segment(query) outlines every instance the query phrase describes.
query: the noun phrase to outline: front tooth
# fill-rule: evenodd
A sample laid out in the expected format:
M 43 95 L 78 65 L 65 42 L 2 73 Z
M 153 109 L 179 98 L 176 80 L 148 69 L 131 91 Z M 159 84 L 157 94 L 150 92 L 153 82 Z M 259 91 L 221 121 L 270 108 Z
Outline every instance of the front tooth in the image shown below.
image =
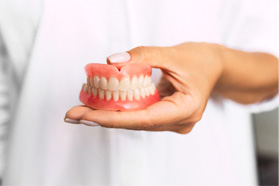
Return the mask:
M 88 85 L 87 84 L 83 84 L 83 89 L 84 93 L 87 93 L 88 89 Z
M 137 77 L 138 76 L 133 76 L 132 80 L 131 81 L 130 89 L 135 90 L 137 87 L 137 82 L 138 84 L 137 80 L 138 82 Z
M 110 100 L 112 96 L 112 92 L 107 90 L 105 92 L 107 102 L 108 101 Z
M 144 88 L 145 90 L 145 95 L 148 96 L 150 95 L 149 88 L 148 87 Z
M 115 91 L 111 94 L 113 94 L 113 99 L 114 101 L 118 101 L 119 99 L 119 91 Z
M 121 79 L 119 86 L 119 90 L 122 91 L 127 91 L 129 89 L 130 85 L 130 81 L 128 77 L 125 77 Z
M 143 84 L 144 78 L 142 74 L 138 79 L 138 88 L 139 88 L 143 87 Z
M 144 78 L 143 86 L 146 87 L 147 87 L 148 83 L 148 77 L 147 74 Z
M 98 88 L 97 90 L 94 86 L 92 89 L 93 96 L 96 97 L 98 93 Z
M 133 100 L 133 91 L 132 90 L 128 90 L 127 93 L 128 100 L 131 101 Z
M 94 86 L 97 88 L 99 88 L 99 84 L 100 78 L 98 76 L 94 76 Z
M 104 99 L 104 90 L 102 89 L 98 89 L 99 97 L 100 99 Z
M 140 98 L 140 92 L 138 88 L 135 90 L 134 91 L 134 98 L 137 100 L 141 99 Z
M 108 89 L 112 91 L 118 91 L 119 89 L 119 81 L 114 77 L 110 77 L 110 78 L 108 82 Z
M 145 98 L 145 89 L 143 88 L 140 89 L 140 94 L 142 98 Z
M 126 91 L 120 91 L 120 97 L 121 101 L 125 101 L 126 99 Z
M 100 82 L 100 87 L 104 90 L 108 89 L 107 88 L 107 81 L 105 77 L 101 77 Z

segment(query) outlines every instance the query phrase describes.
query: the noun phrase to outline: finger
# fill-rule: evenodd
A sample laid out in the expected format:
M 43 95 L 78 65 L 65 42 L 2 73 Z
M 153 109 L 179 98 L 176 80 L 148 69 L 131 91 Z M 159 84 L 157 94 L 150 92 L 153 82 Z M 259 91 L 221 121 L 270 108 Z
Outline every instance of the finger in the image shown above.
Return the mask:
M 115 128 L 121 128 L 139 130 L 145 130 L 152 129 L 163 126 L 178 124 L 183 121 L 192 114 L 194 109 L 191 106 L 191 101 L 190 96 L 178 92 L 173 95 L 169 97 L 167 97 L 143 110 L 126 112 L 118 112 L 99 110 L 93 110 L 86 113 L 82 116 L 82 120 L 91 121 L 99 124 L 104 127 Z
M 191 124 L 183 125 L 178 125 L 162 126 L 154 128 L 144 129 L 146 131 L 155 132 L 164 132 L 162 131 L 169 132 L 175 132 L 181 134 L 189 134 L 187 133 L 191 132 L 192 128 L 194 127 L 195 123 L 189 123 Z M 126 129 L 129 130 L 137 130 L 142 131 L 143 129 Z
M 78 106 L 76 106 L 72 108 L 68 111 L 67 112 L 65 115 L 65 119 L 70 119 L 74 121 L 74 120 L 79 121 L 84 114 L 92 110 L 92 109 L 86 106 L 82 105 Z
M 107 63 L 110 64 L 120 67 L 130 62 L 141 63 L 143 63 L 155 68 L 165 69 L 169 69 L 168 64 L 170 60 L 169 61 L 169 56 L 171 55 L 168 54 L 169 50 L 167 49 L 171 47 L 148 47 L 140 46 L 142 47 L 137 47 L 132 49 L 132 50 L 126 52 L 118 53 L 112 55 L 107 58 Z

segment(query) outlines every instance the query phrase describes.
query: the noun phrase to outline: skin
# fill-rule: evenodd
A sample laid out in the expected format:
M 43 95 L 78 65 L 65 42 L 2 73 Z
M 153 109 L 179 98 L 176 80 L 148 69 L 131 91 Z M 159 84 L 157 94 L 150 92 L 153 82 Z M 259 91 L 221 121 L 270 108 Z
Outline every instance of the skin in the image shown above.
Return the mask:
M 119 112 L 99 110 L 94 110 L 85 106 L 77 106 L 70 109 L 66 114 L 65 118 L 73 119 L 71 123 L 81 123 L 89 125 L 96 123 L 103 127 L 112 128 L 118 128 L 134 130 L 159 131 L 171 131 L 183 134 L 189 133 L 197 122 L 201 119 L 210 95 L 218 95 L 242 104 L 248 104 L 260 102 L 270 98 L 277 94 L 278 90 L 278 59 L 270 54 L 258 52 L 250 53 L 232 49 L 217 44 L 203 43 L 185 43 L 170 47 L 137 47 L 127 52 L 132 56 L 129 62 L 135 62 L 148 64 L 152 67 L 161 69 L 163 73 L 161 80 L 157 87 L 160 93 L 162 99 L 158 102 L 150 106 L 143 110 L 126 112 Z

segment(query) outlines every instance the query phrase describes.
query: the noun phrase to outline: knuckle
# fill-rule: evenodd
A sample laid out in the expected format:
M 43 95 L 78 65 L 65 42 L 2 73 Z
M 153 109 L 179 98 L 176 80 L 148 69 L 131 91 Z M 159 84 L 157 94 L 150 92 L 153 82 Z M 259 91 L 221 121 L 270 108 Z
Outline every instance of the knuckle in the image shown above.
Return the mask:
M 85 113 L 81 118 L 81 120 L 87 120 L 87 121 L 91 119 L 89 118 L 91 118 L 89 113 Z
M 180 128 L 176 131 L 174 131 L 180 134 L 186 134 L 190 133 L 193 129 L 195 125 L 195 123 L 190 123 L 186 124 Z
M 147 55 L 147 47 L 145 46 L 139 46 L 134 49 L 138 54 L 139 56 L 139 60 L 140 62 L 145 60 Z
M 186 127 L 177 131 L 176 132 L 180 134 L 187 134 L 191 132 L 193 128 L 194 127 Z
M 189 118 L 191 123 L 195 123 L 199 122 L 202 118 L 203 114 L 202 112 L 197 112 L 194 114 Z
M 200 114 L 198 114 L 198 115 L 194 117 L 194 121 L 195 123 L 200 121 L 202 119 L 202 115 Z

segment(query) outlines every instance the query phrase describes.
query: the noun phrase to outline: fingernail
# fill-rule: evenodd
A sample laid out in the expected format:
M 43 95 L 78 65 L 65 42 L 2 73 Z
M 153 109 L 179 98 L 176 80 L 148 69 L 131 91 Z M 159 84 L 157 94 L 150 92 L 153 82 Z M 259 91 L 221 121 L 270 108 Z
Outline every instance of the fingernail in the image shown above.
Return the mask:
M 64 122 L 70 123 L 73 124 L 79 124 L 79 120 L 72 119 L 68 118 L 64 118 Z
M 79 123 L 84 124 L 90 126 L 100 126 L 100 125 L 94 122 L 85 120 L 80 120 Z
M 129 61 L 131 57 L 129 53 L 125 52 L 123 52 L 119 53 L 113 54 L 108 57 L 108 60 L 112 63 L 118 63 L 125 62 Z

